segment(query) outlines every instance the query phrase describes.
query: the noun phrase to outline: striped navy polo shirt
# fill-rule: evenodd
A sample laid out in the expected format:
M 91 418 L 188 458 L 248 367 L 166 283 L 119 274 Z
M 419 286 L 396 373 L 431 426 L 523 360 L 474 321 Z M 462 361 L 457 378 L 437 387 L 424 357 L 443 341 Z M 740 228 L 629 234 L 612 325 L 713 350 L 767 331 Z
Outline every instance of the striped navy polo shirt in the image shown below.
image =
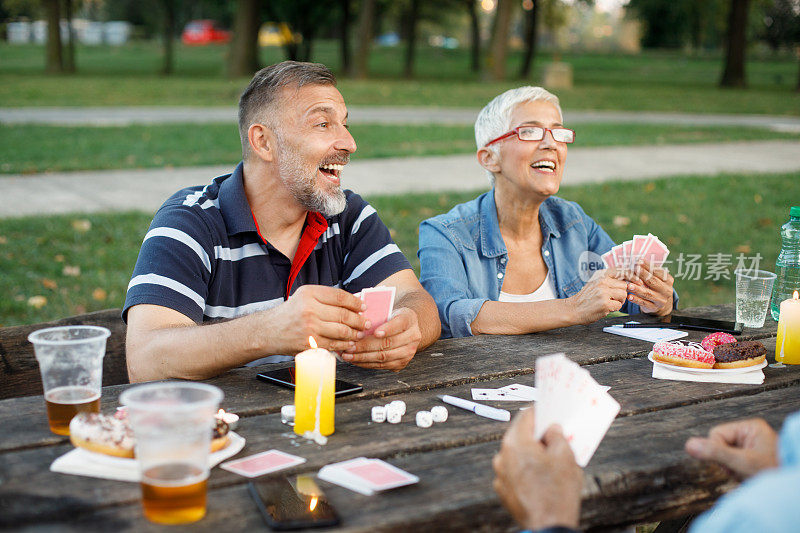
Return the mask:
M 277 306 L 302 285 L 313 284 L 339 287 L 352 293 L 376 285 L 394 273 L 411 267 L 373 208 L 358 195 L 346 190 L 347 206 L 341 214 L 326 218 L 315 212 L 309 212 L 293 262 L 261 238 L 244 191 L 242 163 L 231 174 L 217 177 L 208 186 L 183 189 L 166 201 L 156 214 L 144 239 L 128 288 L 123 313 L 125 321 L 129 307 L 139 304 L 155 304 L 173 309 L 198 322 L 237 317 Z

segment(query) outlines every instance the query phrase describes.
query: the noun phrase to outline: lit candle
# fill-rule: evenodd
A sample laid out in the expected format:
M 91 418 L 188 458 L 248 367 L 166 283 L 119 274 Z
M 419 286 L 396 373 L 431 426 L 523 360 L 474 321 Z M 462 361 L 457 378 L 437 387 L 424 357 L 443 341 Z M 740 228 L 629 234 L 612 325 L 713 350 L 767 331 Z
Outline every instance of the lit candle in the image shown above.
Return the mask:
M 776 361 L 794 365 L 800 365 L 800 300 L 798 296 L 798 291 L 794 291 L 792 299 L 788 299 L 780 303 L 780 314 L 778 328 L 776 348 Z
M 318 347 L 313 337 L 308 337 L 311 348 L 298 354 L 295 358 L 295 421 L 294 430 L 296 434 L 316 439 L 319 443 L 321 438 L 334 432 L 334 389 L 336 366 L 336 359 L 329 351 Z

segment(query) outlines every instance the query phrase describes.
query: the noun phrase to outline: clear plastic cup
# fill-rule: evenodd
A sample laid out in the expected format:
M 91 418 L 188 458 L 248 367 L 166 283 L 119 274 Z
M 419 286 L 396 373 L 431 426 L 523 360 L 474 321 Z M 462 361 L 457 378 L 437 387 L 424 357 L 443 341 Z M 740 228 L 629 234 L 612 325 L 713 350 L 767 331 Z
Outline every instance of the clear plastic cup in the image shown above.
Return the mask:
M 106 340 L 111 335 L 108 329 L 96 326 L 64 326 L 43 329 L 32 332 L 27 338 L 34 346 L 35 355 L 40 368 L 50 430 L 59 435 L 69 435 L 69 423 L 78 412 L 99 412 L 102 381 L 102 362 L 106 348 Z
M 736 321 L 741 322 L 744 326 L 752 328 L 759 328 L 763 327 L 769 306 L 772 290 L 776 277 L 775 273 L 752 269 L 748 270 L 738 269 L 734 271 L 736 287 Z
M 141 472 L 142 499 L 145 517 L 153 522 L 167 524 L 184 524 L 202 519 L 206 512 L 207 481 L 209 473 L 208 461 L 214 417 L 224 393 L 219 388 L 205 384 L 186 382 L 166 382 L 136 386 L 122 393 L 119 402 L 126 406 L 136 440 L 135 453 Z

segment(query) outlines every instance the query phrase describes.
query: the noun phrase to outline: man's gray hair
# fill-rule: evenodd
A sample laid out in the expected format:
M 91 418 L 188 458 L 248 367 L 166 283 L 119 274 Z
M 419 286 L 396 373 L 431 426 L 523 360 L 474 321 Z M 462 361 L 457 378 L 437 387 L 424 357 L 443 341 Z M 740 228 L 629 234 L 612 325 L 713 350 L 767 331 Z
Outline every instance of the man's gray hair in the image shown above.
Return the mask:
M 558 97 L 541 87 L 524 86 L 509 90 L 497 96 L 480 111 L 475 123 L 475 139 L 478 150 L 485 147 L 486 143 L 504 134 L 512 128 L 511 116 L 515 107 L 522 103 L 536 101 L 544 101 L 554 104 L 563 122 L 563 116 Z M 486 170 L 490 185 L 494 187 L 495 179 L 492 172 Z M 486 148 L 497 155 L 497 148 L 495 144 Z
M 291 61 L 285 61 L 266 67 L 258 71 L 242 94 L 239 101 L 238 122 L 244 160 L 250 152 L 248 136 L 249 127 L 256 123 L 262 123 L 274 130 L 280 126 L 273 119 L 277 111 L 274 106 L 278 95 L 285 86 L 294 86 L 299 89 L 305 85 L 327 85 L 336 86 L 336 79 L 332 72 L 323 64 Z

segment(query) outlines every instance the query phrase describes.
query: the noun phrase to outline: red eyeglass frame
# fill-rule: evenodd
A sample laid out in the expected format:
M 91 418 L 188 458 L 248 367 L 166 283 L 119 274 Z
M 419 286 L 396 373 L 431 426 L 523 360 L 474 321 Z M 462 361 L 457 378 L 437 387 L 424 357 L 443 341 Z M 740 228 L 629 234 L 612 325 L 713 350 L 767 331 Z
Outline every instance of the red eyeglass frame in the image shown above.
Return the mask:
M 549 130 L 552 136 L 552 129 L 562 129 L 567 130 L 572 132 L 573 136 L 573 140 L 568 142 L 560 141 L 555 142 L 562 142 L 565 144 L 570 144 L 574 142 L 575 138 L 575 131 L 568 128 L 559 127 L 557 128 L 547 128 L 539 126 L 519 126 L 490 141 L 484 145 L 485 147 L 504 139 L 516 135 L 519 139 L 519 130 L 524 128 L 537 127 L 544 129 L 543 138 L 538 141 L 529 141 L 530 142 L 538 142 L 544 139 L 544 138 Z M 528 142 L 528 140 L 524 141 Z

